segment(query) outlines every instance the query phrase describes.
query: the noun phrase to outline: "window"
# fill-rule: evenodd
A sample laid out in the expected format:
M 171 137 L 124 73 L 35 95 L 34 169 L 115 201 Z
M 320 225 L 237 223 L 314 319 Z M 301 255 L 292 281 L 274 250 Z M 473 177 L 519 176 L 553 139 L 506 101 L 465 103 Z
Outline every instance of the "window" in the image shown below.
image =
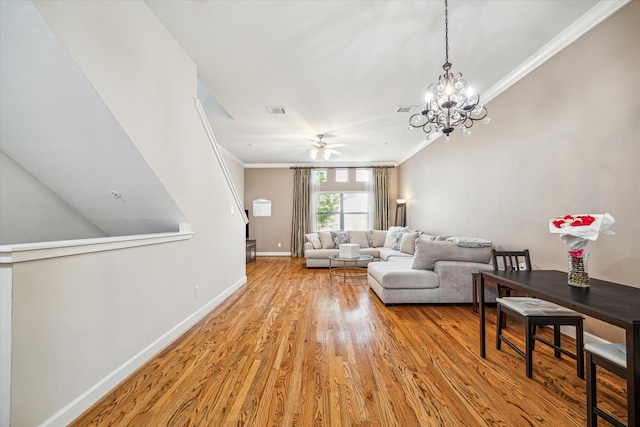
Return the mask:
M 356 169 L 356 181 L 359 182 L 369 182 L 371 174 L 371 169 L 363 169 L 360 168 Z
M 326 192 L 324 193 L 316 193 L 316 201 L 317 231 L 323 231 L 340 229 L 347 230 L 360 230 L 369 228 L 369 193 L 365 192 L 333 193 Z
M 319 170 L 314 170 L 313 172 L 315 175 L 315 181 L 319 183 L 326 182 L 327 182 L 327 171 L 326 169 L 323 169 Z
M 347 169 L 336 169 L 335 172 L 335 181 L 338 182 L 349 182 L 349 170 Z

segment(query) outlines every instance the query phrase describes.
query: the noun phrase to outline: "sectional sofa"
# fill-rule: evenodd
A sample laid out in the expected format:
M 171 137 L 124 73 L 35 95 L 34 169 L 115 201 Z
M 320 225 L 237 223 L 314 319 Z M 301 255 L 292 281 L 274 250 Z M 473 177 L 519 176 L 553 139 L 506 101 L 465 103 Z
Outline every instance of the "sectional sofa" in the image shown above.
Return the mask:
M 369 230 L 310 233 L 305 244 L 306 267 L 329 267 L 329 255 L 338 254 L 340 243 L 360 243 L 360 253 L 373 256 L 374 260 L 367 265 L 369 286 L 384 304 L 449 303 L 471 303 L 472 299 L 471 274 L 483 270 L 493 269 L 491 262 L 491 242 L 483 239 L 449 236 L 434 236 L 398 227 L 393 227 L 388 230 Z M 487 302 L 495 300 L 495 296 L 489 293 L 486 298 Z

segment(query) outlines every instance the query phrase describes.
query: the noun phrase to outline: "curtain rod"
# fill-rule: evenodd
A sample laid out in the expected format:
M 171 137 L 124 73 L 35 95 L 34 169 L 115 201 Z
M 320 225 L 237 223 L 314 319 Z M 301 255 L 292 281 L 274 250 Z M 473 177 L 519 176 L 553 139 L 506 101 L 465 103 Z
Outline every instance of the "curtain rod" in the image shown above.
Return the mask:
M 339 166 L 330 167 L 320 166 L 311 166 L 307 167 L 299 166 L 291 166 L 290 169 L 373 169 L 382 168 L 380 169 L 389 168 L 395 168 L 395 165 L 381 165 L 379 166 L 350 166 L 352 167 L 347 166 L 343 167 Z

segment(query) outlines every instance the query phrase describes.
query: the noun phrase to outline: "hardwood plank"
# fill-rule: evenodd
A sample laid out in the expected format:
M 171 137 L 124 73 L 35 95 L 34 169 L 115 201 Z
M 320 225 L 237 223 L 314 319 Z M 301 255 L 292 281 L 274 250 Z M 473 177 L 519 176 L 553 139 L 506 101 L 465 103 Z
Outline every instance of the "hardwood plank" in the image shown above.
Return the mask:
M 554 358 L 551 350 L 541 345 L 535 349 L 534 379 L 525 378 L 524 361 L 508 347 L 500 351 L 488 344 L 486 360 L 479 357 L 478 316 L 468 305 L 399 305 L 386 308 L 369 288 L 365 278 L 330 278 L 326 269 L 306 269 L 301 259 L 259 257 L 247 267 L 248 284 L 109 393 L 74 422 L 73 426 L 404 426 L 518 426 L 523 425 L 580 426 L 586 423 L 585 382 L 576 377 L 574 360 Z M 602 405 L 624 420 L 626 415 L 625 382 L 604 371 L 599 371 L 599 399 Z M 523 345 L 523 327 L 511 321 L 506 332 L 519 345 Z M 495 339 L 495 310 L 488 308 L 487 343 Z

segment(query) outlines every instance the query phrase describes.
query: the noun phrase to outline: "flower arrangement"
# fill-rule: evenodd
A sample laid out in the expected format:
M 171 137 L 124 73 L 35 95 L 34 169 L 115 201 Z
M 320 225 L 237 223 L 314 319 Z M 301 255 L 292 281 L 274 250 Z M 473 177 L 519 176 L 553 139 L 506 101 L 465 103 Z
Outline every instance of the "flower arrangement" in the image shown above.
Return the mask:
M 584 249 L 589 241 L 595 241 L 600 233 L 607 234 L 616 234 L 609 229 L 615 224 L 615 220 L 609 213 L 604 214 L 566 215 L 549 220 L 549 229 L 551 233 L 560 234 L 560 236 L 570 249 L 568 252 L 569 268 L 569 276 L 568 281 L 569 285 L 581 287 L 589 287 L 589 282 L 587 268 L 587 262 L 588 256 L 584 254 Z

